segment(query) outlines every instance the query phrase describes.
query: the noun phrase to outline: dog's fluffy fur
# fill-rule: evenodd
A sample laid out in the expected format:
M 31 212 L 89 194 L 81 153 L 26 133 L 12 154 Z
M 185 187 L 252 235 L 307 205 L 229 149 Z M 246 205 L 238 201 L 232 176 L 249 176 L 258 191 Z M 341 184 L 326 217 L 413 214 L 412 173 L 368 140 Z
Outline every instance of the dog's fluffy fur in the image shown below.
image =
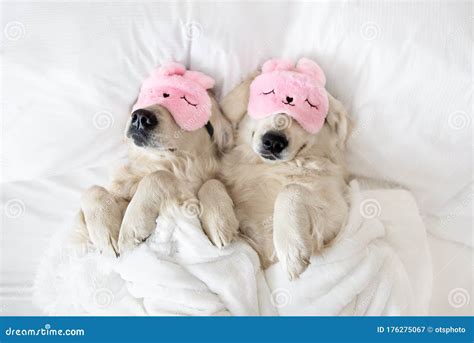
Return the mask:
M 234 144 L 231 124 L 223 117 L 216 102 L 212 97 L 212 110 L 211 123 L 214 129 L 213 138 L 202 128 L 191 132 L 180 129 L 169 112 L 160 105 L 149 106 L 145 109 L 154 114 L 159 123 L 152 131 L 147 133 L 145 141 L 136 142 L 130 133 L 131 119 L 127 122 L 126 139 L 129 149 L 129 158 L 128 163 L 116 171 L 111 184 L 108 188 L 93 186 L 84 193 L 75 225 L 77 234 L 83 239 L 90 241 L 102 252 L 118 255 L 145 240 L 155 229 L 157 216 L 169 206 L 186 206 L 187 200 L 191 206 L 198 206 L 202 225 L 204 230 L 212 242 L 219 247 L 227 245 L 238 231 L 238 222 L 234 213 L 232 201 L 229 197 L 223 184 L 215 178 L 218 172 L 219 155 Z
M 342 104 L 330 95 L 329 113 L 322 129 L 317 134 L 309 134 L 295 121 L 290 122 L 290 117 L 280 114 L 257 120 L 246 115 L 250 85 L 257 72 L 225 96 L 220 105 L 224 113 L 231 121 L 236 131 L 236 146 L 223 160 L 223 179 L 227 184 L 236 208 L 236 215 L 240 222 L 241 233 L 259 254 L 264 269 L 278 260 L 291 279 L 297 278 L 307 267 L 311 255 L 335 237 L 345 222 L 348 211 L 348 206 L 345 195 L 347 186 L 343 155 L 344 146 L 349 129 L 349 123 L 346 112 Z M 265 133 L 276 130 L 285 135 L 289 142 L 288 146 L 276 160 L 268 160 L 261 156 L 262 137 Z

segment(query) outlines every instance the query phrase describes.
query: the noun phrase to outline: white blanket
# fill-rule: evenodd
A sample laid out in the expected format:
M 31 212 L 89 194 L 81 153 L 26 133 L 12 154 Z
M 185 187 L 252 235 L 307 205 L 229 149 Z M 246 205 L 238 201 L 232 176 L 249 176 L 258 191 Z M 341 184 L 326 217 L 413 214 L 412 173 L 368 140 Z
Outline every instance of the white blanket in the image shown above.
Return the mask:
M 109 259 L 90 249 L 76 244 L 69 234 L 58 236 L 41 265 L 36 279 L 35 296 L 37 303 L 47 314 L 56 315 L 254 315 L 421 315 L 427 314 L 432 282 L 431 258 L 428 252 L 425 230 L 412 196 L 404 190 L 377 190 L 360 192 L 357 182 L 351 184 L 351 210 L 348 223 L 334 242 L 312 258 L 310 265 L 297 281 L 289 281 L 277 263 L 265 271 L 261 270 L 257 255 L 243 240 L 236 241 L 228 248 L 220 250 L 211 245 L 200 227 L 198 218 L 184 218 L 175 212 L 159 217 L 155 234 L 146 242 L 118 259 Z

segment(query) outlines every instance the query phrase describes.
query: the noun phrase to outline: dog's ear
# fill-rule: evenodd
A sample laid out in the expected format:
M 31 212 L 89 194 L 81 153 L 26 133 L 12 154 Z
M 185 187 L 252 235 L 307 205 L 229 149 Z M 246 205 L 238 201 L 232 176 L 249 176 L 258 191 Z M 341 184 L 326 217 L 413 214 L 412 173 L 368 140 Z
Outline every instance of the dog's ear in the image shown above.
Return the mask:
M 213 132 L 212 134 L 212 138 L 216 144 L 218 149 L 220 153 L 225 153 L 233 147 L 234 140 L 233 133 L 233 129 L 231 124 L 229 121 L 222 113 L 218 103 L 212 94 L 210 94 L 211 98 L 212 108 L 212 114 L 210 120 L 212 127 Z
M 239 122 L 240 122 L 247 111 L 247 108 L 249 99 L 250 85 L 255 78 L 260 74 L 260 71 L 256 71 L 250 76 L 231 91 L 221 100 L 220 104 L 224 115 L 231 123 L 234 128 L 236 128 Z
M 326 120 L 329 126 L 334 133 L 337 140 L 336 144 L 341 150 L 345 149 L 346 142 L 351 130 L 352 125 L 346 109 L 342 103 L 338 100 L 328 93 L 329 103 L 329 111 Z

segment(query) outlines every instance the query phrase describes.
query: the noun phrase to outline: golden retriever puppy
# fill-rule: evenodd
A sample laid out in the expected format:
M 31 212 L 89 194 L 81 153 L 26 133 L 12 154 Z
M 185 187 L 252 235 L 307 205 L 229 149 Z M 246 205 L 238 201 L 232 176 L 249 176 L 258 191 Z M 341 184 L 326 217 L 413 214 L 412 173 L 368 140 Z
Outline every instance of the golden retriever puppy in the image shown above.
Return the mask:
M 220 154 L 233 145 L 232 125 L 221 114 L 218 104 L 206 89 L 211 88 L 213 82 L 202 82 L 204 93 L 196 95 L 187 93 L 203 75 L 196 76 L 196 72 L 188 73 L 181 65 L 173 64 L 153 76 L 158 79 L 147 85 L 145 81 L 137 104 L 128 121 L 125 132 L 125 138 L 129 148 L 128 162 L 115 172 L 109 187 L 93 186 L 84 193 L 76 223 L 77 232 L 84 238 L 93 243 L 100 251 L 117 255 L 130 249 L 145 240 L 155 229 L 157 216 L 171 206 L 181 206 L 185 215 L 198 212 L 204 230 L 212 242 L 219 247 L 227 245 L 238 231 L 238 223 L 233 208 L 233 204 L 223 184 L 217 180 Z M 209 110 L 208 118 L 201 115 L 192 116 L 185 113 L 192 113 L 198 106 Z M 183 84 L 180 78 L 188 77 L 192 84 Z M 181 112 L 172 114 L 169 108 Z M 189 117 L 193 122 L 182 122 Z M 163 83 L 163 77 L 172 81 Z M 202 102 L 209 100 L 206 108 Z
M 297 278 L 306 268 L 313 253 L 332 240 L 338 233 L 345 222 L 348 212 L 348 205 L 345 194 L 347 186 L 343 155 L 349 124 L 347 115 L 343 105 L 329 94 L 327 96 L 327 116 L 321 118 L 320 128 L 316 133 L 311 133 L 300 125 L 300 120 L 294 120 L 285 107 L 299 101 L 299 106 L 308 106 L 308 110 L 314 110 L 304 101 L 309 97 L 287 92 L 302 92 L 298 88 L 288 89 L 286 81 L 276 86 L 266 83 L 263 89 L 253 89 L 257 96 L 272 96 L 275 111 L 265 117 L 257 118 L 248 115 L 249 99 L 255 78 L 264 74 L 256 73 L 229 93 L 221 102 L 221 108 L 236 130 L 236 147 L 224 156 L 222 174 L 234 202 L 241 233 L 259 254 L 264 269 L 278 260 L 290 279 Z M 319 99 L 310 99 L 311 105 L 317 104 Z

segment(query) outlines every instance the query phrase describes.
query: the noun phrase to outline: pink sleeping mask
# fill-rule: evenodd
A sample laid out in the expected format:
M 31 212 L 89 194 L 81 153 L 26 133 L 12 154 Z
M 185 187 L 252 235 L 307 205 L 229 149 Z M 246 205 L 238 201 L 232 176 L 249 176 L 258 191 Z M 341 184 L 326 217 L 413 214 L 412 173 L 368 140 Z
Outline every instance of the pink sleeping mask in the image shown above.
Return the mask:
M 161 67 L 156 70 L 143 82 L 138 99 L 132 110 L 134 111 L 138 109 L 147 107 L 155 104 L 159 104 L 166 108 L 171 114 L 179 127 L 187 131 L 193 131 L 205 126 L 208 122 L 211 116 L 211 100 L 206 90 L 213 88 L 215 82 L 212 78 L 203 73 L 195 71 L 189 71 L 181 64 L 172 62 Z
M 277 59 L 271 59 L 264 63 L 262 67 L 262 72 L 252 83 L 250 87 L 250 95 L 248 109 L 249 116 L 256 119 L 264 118 L 279 113 L 285 113 L 297 121 L 304 129 L 310 133 L 315 133 L 319 131 L 323 125 L 328 112 L 329 102 L 327 93 L 324 87 L 326 81 L 324 73 L 317 63 L 307 58 L 301 58 L 296 65 L 288 61 Z

